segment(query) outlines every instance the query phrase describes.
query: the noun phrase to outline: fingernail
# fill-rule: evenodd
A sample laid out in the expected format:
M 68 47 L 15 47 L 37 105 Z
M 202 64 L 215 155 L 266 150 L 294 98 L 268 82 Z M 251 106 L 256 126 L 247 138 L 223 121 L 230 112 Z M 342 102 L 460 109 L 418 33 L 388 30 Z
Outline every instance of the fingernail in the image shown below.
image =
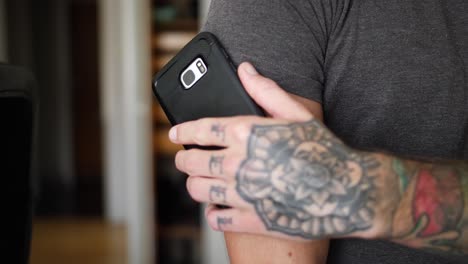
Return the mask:
M 170 129 L 169 133 L 169 137 L 171 141 L 176 141 L 177 139 L 177 131 L 176 127 L 174 127 Z
M 246 63 L 245 66 L 245 71 L 250 75 L 255 76 L 253 75 L 258 75 L 258 72 L 257 71 L 252 64 L 248 63 Z

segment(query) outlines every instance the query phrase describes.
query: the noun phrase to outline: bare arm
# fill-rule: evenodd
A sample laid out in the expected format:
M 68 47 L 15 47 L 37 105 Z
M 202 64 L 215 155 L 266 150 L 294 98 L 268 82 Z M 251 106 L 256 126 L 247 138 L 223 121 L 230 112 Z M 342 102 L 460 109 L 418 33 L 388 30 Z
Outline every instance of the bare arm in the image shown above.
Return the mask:
M 234 264 L 238 263 L 241 264 L 252 263 L 259 264 L 266 263 L 270 264 L 275 263 L 281 264 L 292 263 L 314 264 L 325 263 L 328 251 L 328 240 L 324 240 L 309 242 L 303 242 L 256 235 L 239 233 L 232 233 L 226 232 L 225 235 L 226 244 L 230 260 Z M 299 102 L 307 108 L 317 119 L 322 120 L 323 116 L 321 104 L 292 94 L 289 95 L 294 99 Z

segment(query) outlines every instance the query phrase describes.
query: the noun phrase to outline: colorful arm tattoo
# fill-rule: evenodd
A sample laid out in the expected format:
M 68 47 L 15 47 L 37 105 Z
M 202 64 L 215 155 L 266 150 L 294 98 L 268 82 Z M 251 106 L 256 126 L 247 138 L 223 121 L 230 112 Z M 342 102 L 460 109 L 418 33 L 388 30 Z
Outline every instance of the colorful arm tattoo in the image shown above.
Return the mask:
M 400 182 L 400 191 L 402 198 L 393 220 L 393 232 L 392 236 L 398 242 L 414 247 L 432 250 L 439 250 L 462 254 L 468 253 L 468 162 L 438 162 L 424 163 L 394 159 L 392 167 Z
M 249 136 L 245 159 L 238 168 L 236 178 L 236 192 L 246 201 L 252 205 L 257 215 L 262 221 L 266 230 L 288 236 L 308 240 L 335 237 L 387 238 L 412 247 L 448 251 L 454 253 L 468 253 L 468 162 L 424 162 L 410 161 L 379 153 L 362 152 L 348 147 L 319 122 L 312 120 L 308 122 L 267 125 L 254 125 Z M 213 158 L 210 162 L 210 169 L 218 173 L 220 169 L 219 160 Z M 214 189 L 213 197 L 220 192 Z

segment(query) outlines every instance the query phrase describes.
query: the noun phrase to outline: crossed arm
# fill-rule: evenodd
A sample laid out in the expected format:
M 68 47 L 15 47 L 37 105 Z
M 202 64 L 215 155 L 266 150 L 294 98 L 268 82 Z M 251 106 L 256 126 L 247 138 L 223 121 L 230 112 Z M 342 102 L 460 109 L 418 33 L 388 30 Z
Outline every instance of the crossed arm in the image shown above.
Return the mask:
M 171 130 L 170 137 L 175 143 L 220 146 L 225 148 L 217 151 L 192 150 L 179 152 L 176 158 L 177 167 L 190 175 L 187 185 L 191 195 L 196 201 L 227 205 L 230 209 L 221 210 L 214 206 L 209 207 L 205 215 L 212 228 L 216 230 L 257 234 L 302 241 L 308 241 L 326 238 L 357 237 L 371 239 L 388 239 L 411 247 L 445 251 L 459 254 L 468 253 L 468 161 L 415 161 L 380 153 L 363 152 L 347 146 L 323 126 L 309 111 L 279 88 L 275 83 L 261 76 L 249 64 L 242 64 L 238 72 L 247 92 L 274 118 L 240 117 L 213 119 L 204 119 L 179 125 Z

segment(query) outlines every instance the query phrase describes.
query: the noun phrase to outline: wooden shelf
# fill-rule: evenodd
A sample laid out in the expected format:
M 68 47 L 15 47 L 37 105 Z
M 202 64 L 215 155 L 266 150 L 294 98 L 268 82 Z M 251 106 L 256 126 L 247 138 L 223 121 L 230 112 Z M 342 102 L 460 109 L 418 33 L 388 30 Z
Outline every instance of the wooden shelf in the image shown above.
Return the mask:
M 188 42 L 196 36 L 197 32 L 195 31 L 165 31 L 167 32 L 154 33 L 152 37 L 152 47 L 153 51 L 152 66 L 152 71 L 157 72 L 173 58 Z
M 153 114 L 152 112 L 153 118 L 157 123 L 157 124 L 161 124 L 165 125 L 170 126 L 170 123 L 168 119 L 160 105 L 156 103 L 154 103 L 152 108 Z
M 74 218 L 41 218 L 39 219 L 34 219 L 34 225 L 32 238 L 30 264 L 51 263 L 76 263 L 99 264 L 127 264 L 127 234 L 125 226 L 112 224 L 107 223 L 100 219 Z
M 152 43 L 152 48 L 160 52 L 169 53 L 173 53 L 174 55 L 196 36 L 197 31 L 167 31 L 153 34 Z
M 156 32 L 171 31 L 197 31 L 198 29 L 198 20 L 190 18 L 185 18 L 187 19 L 178 19 L 169 23 L 154 23 L 154 29 Z
M 187 225 L 181 225 L 167 226 L 161 225 L 157 227 L 158 229 L 159 235 L 164 238 L 169 237 L 173 239 L 190 239 L 197 240 L 201 238 L 201 231 L 199 227 Z
M 183 146 L 174 144 L 168 140 L 168 133 L 170 128 L 166 127 L 168 128 L 156 129 L 158 130 L 153 133 L 153 149 L 155 154 L 156 152 L 156 155 L 161 155 L 172 156 L 176 154 L 179 150 L 183 150 Z
M 169 177 L 179 173 L 174 166 L 173 157 L 178 151 L 183 149 L 182 146 L 171 143 L 168 138 L 168 133 L 171 125 L 160 105 L 155 101 L 152 108 L 153 124 L 153 149 L 155 165 L 155 172 L 160 173 L 154 177 L 158 182 L 156 190 L 158 193 L 155 195 L 163 197 L 170 189 L 170 193 L 178 196 L 177 202 L 170 202 L 170 199 L 165 199 L 159 200 L 160 205 L 157 209 L 161 215 L 170 216 L 170 221 L 163 217 L 159 216 L 160 222 L 155 226 L 158 231 L 159 240 L 165 243 L 160 249 L 165 247 L 169 248 L 187 244 L 190 241 L 190 249 L 184 253 L 189 255 L 185 258 L 194 262 L 182 262 L 184 263 L 199 263 L 199 259 L 201 232 L 198 221 L 194 222 L 187 221 L 187 211 L 194 211 L 193 215 L 194 219 L 198 216 L 199 209 L 197 204 L 191 201 L 189 195 L 186 193 L 184 180 L 180 186 L 173 183 Z M 187 18 L 185 19 L 177 19 L 169 23 L 157 22 L 153 22 L 153 30 L 151 38 L 152 59 L 151 66 L 154 73 L 158 72 L 165 65 L 198 33 L 198 20 L 194 18 Z M 179 259 L 180 256 L 171 254 L 172 250 L 160 252 L 160 256 L 165 258 L 166 263 L 172 263 L 170 259 Z M 168 1 L 165 5 L 169 3 L 176 5 L 183 4 L 185 1 Z M 183 213 L 179 210 L 170 210 L 175 208 L 179 208 L 184 207 Z M 154 1 L 153 5 L 154 9 L 158 2 Z M 189 5 L 189 0 L 185 2 Z
M 161 70 L 163 66 L 167 64 L 175 55 L 176 54 L 163 54 L 155 56 L 154 56 L 152 60 L 152 71 L 155 73 Z

